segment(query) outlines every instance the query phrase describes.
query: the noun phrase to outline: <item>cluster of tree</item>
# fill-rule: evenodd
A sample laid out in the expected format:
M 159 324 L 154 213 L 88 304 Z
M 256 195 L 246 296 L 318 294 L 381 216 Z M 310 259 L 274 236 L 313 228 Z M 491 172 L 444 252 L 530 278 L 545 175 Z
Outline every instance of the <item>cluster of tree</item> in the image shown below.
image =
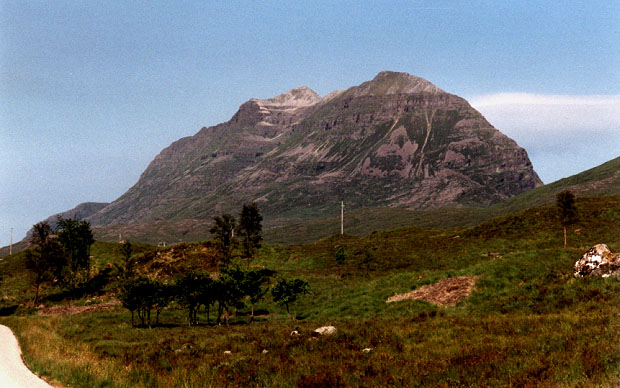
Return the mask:
M 143 276 L 125 281 L 121 289 L 120 299 L 124 307 L 132 312 L 132 327 L 134 323 L 134 314 L 137 313 L 142 324 L 151 327 L 151 311 L 155 311 L 157 315 L 155 323 L 159 323 L 159 313 L 173 301 L 187 311 L 187 319 L 189 326 L 198 325 L 198 313 L 203 306 L 206 311 L 208 325 L 210 323 L 210 311 L 212 307 L 216 309 L 216 323 L 219 324 L 223 317 L 228 325 L 230 316 L 235 314 L 237 309 L 243 307 L 247 301 L 251 307 L 250 322 L 254 322 L 254 306 L 269 292 L 269 284 L 276 272 L 268 269 L 257 269 L 243 270 L 238 267 L 224 269 L 215 279 L 208 274 L 192 272 L 180 277 L 170 284 L 166 284 L 160 281 L 149 279 Z M 297 298 L 309 292 L 308 282 L 298 279 L 289 280 L 280 279 L 272 290 L 274 301 L 286 307 L 288 314 L 290 304 L 296 305 Z
M 122 286 L 120 297 L 123 306 L 130 310 L 131 314 L 132 327 L 134 324 L 134 313 L 137 313 L 143 325 L 147 324 L 151 328 L 151 311 L 156 310 L 156 323 L 159 324 L 159 315 L 163 308 L 167 307 L 174 295 L 173 290 L 168 286 L 158 281 L 151 280 L 146 277 L 142 276 L 129 281 L 125 281 Z
M 90 249 L 94 241 L 90 225 L 87 221 L 59 217 L 54 231 L 47 221 L 38 223 L 33 226 L 32 234 L 30 241 L 32 248 L 26 252 L 26 267 L 34 273 L 35 294 L 34 303 L 37 303 L 41 286 L 48 281 L 66 287 L 72 297 L 79 286 L 90 278 Z
M 263 218 L 256 203 L 243 205 L 239 218 L 238 224 L 233 215 L 229 214 L 214 217 L 214 223 L 210 231 L 216 241 L 222 265 L 227 266 L 230 264 L 234 256 L 235 249 L 239 246 L 241 253 L 241 257 L 247 260 L 249 265 L 250 261 L 254 258 L 261 245 L 262 238 L 262 222 Z
M 174 302 L 187 311 L 187 321 L 190 326 L 198 325 L 198 312 L 204 307 L 207 317 L 207 323 L 210 324 L 210 312 L 212 308 L 216 310 L 216 323 L 218 324 L 224 319 L 228 325 L 230 316 L 247 303 L 251 307 L 250 322 L 254 322 L 254 306 L 268 294 L 275 271 L 267 269 L 250 269 L 250 263 L 261 246 L 262 236 L 262 217 L 256 203 L 244 205 L 240 213 L 238 222 L 231 213 L 214 217 L 214 223 L 210 231 L 216 241 L 221 268 L 216 277 L 206 273 L 192 272 L 178 278 L 169 284 L 143 277 L 135 277 L 134 264 L 131 257 L 132 253 L 131 243 L 125 243 L 122 248 L 123 258 L 122 264 L 117 266 L 117 270 L 123 281 L 120 298 L 123 305 L 132 312 L 132 327 L 134 323 L 134 315 L 137 313 L 142 325 L 151 327 L 151 311 L 155 311 L 157 324 L 162 309 Z M 272 290 L 272 295 L 275 302 L 285 307 L 290 316 L 289 305 L 295 306 L 294 319 L 296 315 L 296 300 L 309 291 L 308 283 L 299 279 L 290 280 L 280 279 Z M 236 257 L 247 261 L 247 269 L 242 269 L 237 265 L 230 265 Z

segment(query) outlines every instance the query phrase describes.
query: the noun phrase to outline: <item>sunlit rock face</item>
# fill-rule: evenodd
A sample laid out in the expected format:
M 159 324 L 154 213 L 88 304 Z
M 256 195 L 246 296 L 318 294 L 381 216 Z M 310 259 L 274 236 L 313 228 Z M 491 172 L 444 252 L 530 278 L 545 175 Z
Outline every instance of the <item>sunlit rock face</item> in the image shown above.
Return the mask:
M 576 262 L 574 268 L 574 273 L 575 277 L 593 276 L 607 277 L 620 275 L 620 254 L 613 254 L 606 244 L 597 244 L 586 252 L 581 259 Z

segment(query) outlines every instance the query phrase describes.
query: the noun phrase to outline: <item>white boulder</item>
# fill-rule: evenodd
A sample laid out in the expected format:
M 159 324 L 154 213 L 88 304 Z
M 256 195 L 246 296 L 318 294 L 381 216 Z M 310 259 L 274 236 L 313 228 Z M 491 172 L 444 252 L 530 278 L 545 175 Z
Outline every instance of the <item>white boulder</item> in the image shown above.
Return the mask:
M 574 273 L 575 277 L 593 276 L 610 277 L 608 276 L 620 275 L 620 254 L 614 254 L 611 252 L 606 244 L 597 244 L 586 252 L 581 259 L 576 262 L 574 266 Z
M 324 327 L 320 327 L 314 330 L 314 332 L 320 335 L 332 335 L 336 333 L 337 331 L 337 329 L 333 326 L 322 326 Z

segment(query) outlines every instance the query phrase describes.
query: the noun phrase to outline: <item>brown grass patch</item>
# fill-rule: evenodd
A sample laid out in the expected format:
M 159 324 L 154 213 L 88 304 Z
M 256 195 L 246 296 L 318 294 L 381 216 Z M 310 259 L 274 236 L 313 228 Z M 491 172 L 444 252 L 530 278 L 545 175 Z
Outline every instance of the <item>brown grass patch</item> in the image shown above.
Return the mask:
M 465 299 L 469 296 L 475 284 L 477 278 L 471 277 L 462 276 L 443 279 L 434 284 L 424 286 L 410 292 L 402 294 L 396 294 L 387 299 L 386 303 L 412 299 L 420 299 L 442 306 L 453 306 Z

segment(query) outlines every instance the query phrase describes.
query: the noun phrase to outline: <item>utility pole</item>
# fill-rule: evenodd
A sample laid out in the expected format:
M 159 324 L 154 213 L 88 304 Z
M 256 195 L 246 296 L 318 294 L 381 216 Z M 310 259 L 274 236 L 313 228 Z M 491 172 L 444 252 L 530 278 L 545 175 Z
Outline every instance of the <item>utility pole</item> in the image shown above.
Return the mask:
M 341 235 L 345 234 L 344 233 L 344 201 L 341 201 Z
M 10 244 L 9 255 L 13 254 L 12 253 L 13 236 L 13 228 L 10 228 Z

